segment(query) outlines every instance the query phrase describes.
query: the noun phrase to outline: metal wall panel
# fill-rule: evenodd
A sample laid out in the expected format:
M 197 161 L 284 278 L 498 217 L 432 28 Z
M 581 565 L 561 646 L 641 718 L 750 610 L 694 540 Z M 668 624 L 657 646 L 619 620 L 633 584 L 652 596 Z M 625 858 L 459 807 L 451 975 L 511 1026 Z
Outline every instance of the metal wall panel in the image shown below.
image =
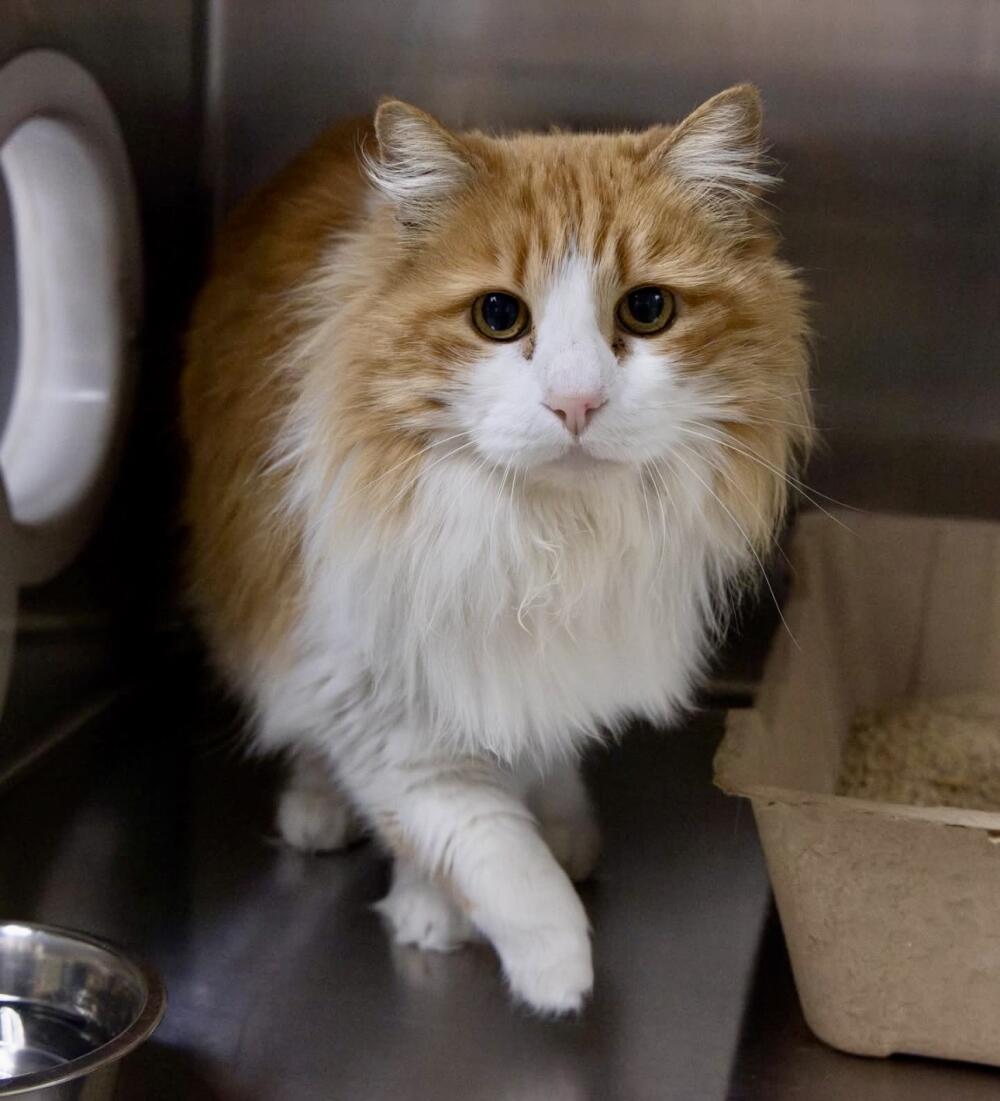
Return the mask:
M 196 0 L 6 0 L 0 7 L 0 65 L 27 49 L 50 48 L 66 53 L 92 72 L 110 101 L 121 124 L 138 187 L 143 226 L 147 294 L 133 429 L 114 501 L 86 555 L 54 583 L 21 594 L 18 644 L 0 732 L 0 779 L 47 743 L 74 729 L 157 657 L 148 640 L 160 607 L 173 582 L 173 490 L 178 464 L 171 442 L 181 334 L 191 293 L 200 274 L 205 218 L 200 173 L 203 34 L 202 5 Z M 18 348 L 12 236 L 0 180 L 0 379 L 0 411 L 6 410 Z
M 4 4 L 0 28 L 0 64 L 24 50 L 41 47 L 62 50 L 92 73 L 112 104 L 121 123 L 138 184 L 143 211 L 149 274 L 154 292 L 176 299 L 179 283 L 192 281 L 192 249 L 196 247 L 198 219 L 195 201 L 198 187 L 202 84 L 202 6 L 199 0 L 158 0 L 148 3 L 120 0 L 10 0 Z

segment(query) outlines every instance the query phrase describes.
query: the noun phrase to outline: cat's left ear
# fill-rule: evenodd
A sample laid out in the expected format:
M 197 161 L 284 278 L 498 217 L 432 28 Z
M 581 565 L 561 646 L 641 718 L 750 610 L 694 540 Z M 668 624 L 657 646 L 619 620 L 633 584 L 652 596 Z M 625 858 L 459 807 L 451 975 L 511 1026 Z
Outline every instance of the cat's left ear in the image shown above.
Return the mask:
M 398 221 L 404 230 L 418 230 L 434 222 L 442 210 L 470 181 L 473 171 L 471 156 L 461 140 L 428 114 L 399 100 L 389 99 L 380 103 L 375 115 L 374 124 L 378 147 L 378 158 L 367 158 L 366 170 L 374 186 L 395 208 Z
M 651 153 L 673 177 L 698 193 L 708 207 L 727 220 L 742 219 L 750 212 L 763 191 L 778 181 L 765 171 L 762 141 L 762 106 L 758 90 L 748 83 L 729 88 L 710 99 L 685 118 Z

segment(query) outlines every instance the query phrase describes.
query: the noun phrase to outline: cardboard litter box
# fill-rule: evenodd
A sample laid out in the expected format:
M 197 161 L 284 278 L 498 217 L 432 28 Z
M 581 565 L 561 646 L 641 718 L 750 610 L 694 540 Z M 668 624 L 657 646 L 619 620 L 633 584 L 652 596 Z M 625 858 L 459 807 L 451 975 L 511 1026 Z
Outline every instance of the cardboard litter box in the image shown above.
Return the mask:
M 792 543 L 793 581 L 785 616 L 798 647 L 783 629 L 776 636 L 753 709 L 731 712 L 715 764 L 717 785 L 751 799 L 806 1021 L 820 1039 L 849 1052 L 882 1056 L 898 1052 L 1000 1064 L 1000 813 L 882 803 L 834 796 L 842 745 L 857 710 L 908 698 L 971 691 L 1000 691 L 1000 524 L 838 512 L 847 531 L 819 512 L 801 515 Z

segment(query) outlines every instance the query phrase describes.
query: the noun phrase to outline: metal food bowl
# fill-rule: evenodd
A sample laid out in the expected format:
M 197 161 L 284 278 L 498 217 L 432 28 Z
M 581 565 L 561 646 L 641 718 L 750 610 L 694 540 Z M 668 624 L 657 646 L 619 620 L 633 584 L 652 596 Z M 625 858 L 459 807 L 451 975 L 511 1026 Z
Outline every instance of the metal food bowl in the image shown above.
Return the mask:
M 120 1059 L 148 1038 L 162 1017 L 166 1001 L 162 984 L 151 970 L 125 957 L 114 947 L 77 932 L 32 924 L 0 922 L 0 1097 L 17 1096 L 22 1101 L 102 1101 L 112 1098 Z

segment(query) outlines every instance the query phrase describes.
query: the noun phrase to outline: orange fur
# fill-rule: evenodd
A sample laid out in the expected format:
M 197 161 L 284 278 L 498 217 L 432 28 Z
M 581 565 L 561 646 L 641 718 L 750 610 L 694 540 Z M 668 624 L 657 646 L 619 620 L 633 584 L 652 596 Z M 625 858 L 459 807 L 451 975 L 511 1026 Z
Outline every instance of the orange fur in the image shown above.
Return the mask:
M 357 160 L 357 145 L 371 130 L 364 124 L 350 123 L 331 132 L 236 212 L 217 244 L 210 279 L 197 304 L 188 337 L 188 363 L 183 379 L 182 420 L 189 449 L 190 469 L 184 514 L 190 534 L 189 562 L 192 594 L 212 641 L 241 660 L 279 647 L 300 599 L 299 533 L 277 521 L 286 488 L 286 475 L 269 467 L 267 459 L 273 431 L 290 399 L 291 382 L 279 369 L 281 357 L 300 332 L 302 322 L 294 308 L 294 291 L 316 266 L 328 237 L 356 220 L 365 185 Z

